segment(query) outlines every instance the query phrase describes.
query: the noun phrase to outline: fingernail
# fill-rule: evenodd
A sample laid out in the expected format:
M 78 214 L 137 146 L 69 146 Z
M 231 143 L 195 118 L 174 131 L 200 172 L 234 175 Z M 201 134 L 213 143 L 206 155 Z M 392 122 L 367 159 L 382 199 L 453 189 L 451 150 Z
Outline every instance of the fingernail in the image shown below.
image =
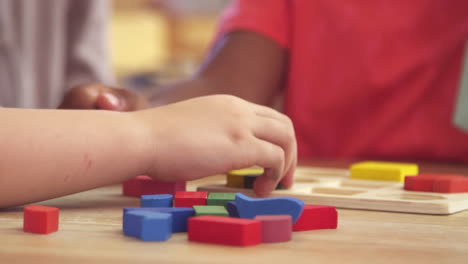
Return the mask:
M 103 93 L 102 96 L 106 98 L 110 104 L 116 107 L 118 107 L 120 103 L 120 101 L 118 97 L 112 94 L 108 93 Z

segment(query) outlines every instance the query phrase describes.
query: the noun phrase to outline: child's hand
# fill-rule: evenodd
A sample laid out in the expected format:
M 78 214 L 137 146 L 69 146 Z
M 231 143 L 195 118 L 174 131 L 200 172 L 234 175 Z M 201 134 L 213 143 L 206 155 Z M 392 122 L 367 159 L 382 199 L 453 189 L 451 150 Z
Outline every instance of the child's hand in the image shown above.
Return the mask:
M 254 186 L 255 192 L 262 197 L 272 191 L 280 180 L 287 188 L 292 185 L 293 175 L 297 161 L 295 136 L 292 123 L 288 117 L 270 108 L 250 103 L 234 96 L 222 95 L 201 97 L 162 107 L 132 113 L 150 132 L 146 140 L 150 149 L 148 175 L 160 180 L 174 181 L 179 180 L 190 180 L 216 174 L 257 165 L 266 169 L 265 174 L 259 177 Z
M 149 102 L 141 95 L 131 91 L 123 89 L 115 88 L 99 84 L 90 84 L 81 86 L 75 87 L 66 94 L 62 102 L 58 108 L 65 109 L 96 109 L 120 111 L 132 111 L 149 108 L 150 106 Z

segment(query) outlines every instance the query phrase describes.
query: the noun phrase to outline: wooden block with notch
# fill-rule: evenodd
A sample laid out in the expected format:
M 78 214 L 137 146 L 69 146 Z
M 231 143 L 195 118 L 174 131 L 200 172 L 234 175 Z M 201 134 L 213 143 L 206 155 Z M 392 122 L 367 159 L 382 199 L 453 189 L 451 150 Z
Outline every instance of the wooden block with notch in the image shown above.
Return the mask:
M 237 193 L 235 203 L 240 218 L 248 218 L 252 219 L 259 215 L 290 215 L 294 224 L 301 214 L 305 203 L 301 200 L 293 197 L 281 197 L 259 198 L 253 198 L 248 196 L 241 193 Z

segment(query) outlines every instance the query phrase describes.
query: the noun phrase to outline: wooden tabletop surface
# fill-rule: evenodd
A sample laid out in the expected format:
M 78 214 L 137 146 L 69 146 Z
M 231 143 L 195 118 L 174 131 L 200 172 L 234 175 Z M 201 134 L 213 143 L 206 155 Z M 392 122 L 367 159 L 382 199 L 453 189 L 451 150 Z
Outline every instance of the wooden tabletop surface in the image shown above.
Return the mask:
M 122 208 L 139 206 L 139 199 L 122 196 L 120 186 L 110 186 L 39 203 L 60 208 L 60 224 L 58 232 L 47 235 L 30 234 L 22 232 L 22 208 L 4 210 L 0 211 L 0 263 L 152 263 L 283 263 L 287 264 L 304 263 L 337 263 L 341 264 L 364 263 L 438 263 L 468 263 L 468 211 L 448 216 L 424 215 L 339 209 L 339 229 L 295 232 L 291 242 L 272 244 L 265 244 L 244 248 L 188 242 L 186 233 L 175 234 L 166 242 L 144 242 L 122 235 Z M 459 172 L 468 175 L 468 165 L 432 164 L 424 164 L 421 171 L 432 172 Z M 347 162 L 325 161 L 315 161 L 302 164 L 325 167 L 347 167 Z M 189 183 L 189 189 L 193 189 L 198 185 L 208 183 L 210 178 Z

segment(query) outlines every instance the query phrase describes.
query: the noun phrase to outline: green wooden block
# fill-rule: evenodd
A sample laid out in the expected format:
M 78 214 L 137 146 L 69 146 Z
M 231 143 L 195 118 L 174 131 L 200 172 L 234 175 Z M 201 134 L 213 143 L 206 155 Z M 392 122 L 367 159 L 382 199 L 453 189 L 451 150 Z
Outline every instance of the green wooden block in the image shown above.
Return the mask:
M 195 216 L 211 215 L 218 216 L 229 216 L 229 214 L 225 207 L 224 206 L 214 205 L 208 205 L 204 206 L 193 206 L 193 208 L 195 211 Z
M 234 193 L 209 193 L 207 200 L 207 205 L 213 205 L 226 206 L 227 203 L 231 201 L 234 201 L 235 199 L 236 194 Z

